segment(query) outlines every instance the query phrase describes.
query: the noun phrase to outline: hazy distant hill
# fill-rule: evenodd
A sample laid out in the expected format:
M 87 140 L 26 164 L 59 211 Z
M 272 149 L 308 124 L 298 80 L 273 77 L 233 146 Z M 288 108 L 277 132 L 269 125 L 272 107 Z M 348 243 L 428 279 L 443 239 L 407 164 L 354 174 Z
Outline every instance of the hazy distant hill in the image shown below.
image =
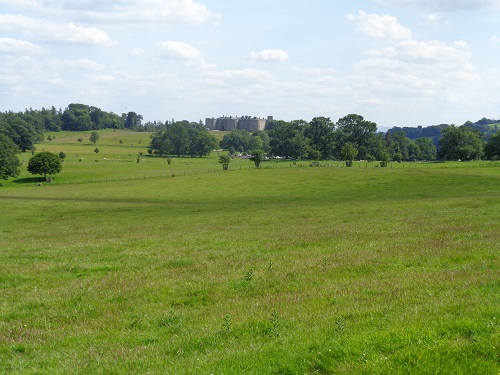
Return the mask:
M 423 127 L 424 126 L 412 127 L 393 127 L 388 130 L 392 133 L 400 130 L 404 131 L 407 137 L 413 140 L 424 137 L 432 139 L 434 144 L 437 146 L 440 138 L 441 138 L 441 130 L 451 125 L 447 124 L 441 124 L 439 125 L 434 125 Z M 476 122 L 467 121 L 463 125 L 479 131 L 484 135 L 485 140 L 487 140 L 500 129 L 500 120 L 496 120 L 484 118 Z

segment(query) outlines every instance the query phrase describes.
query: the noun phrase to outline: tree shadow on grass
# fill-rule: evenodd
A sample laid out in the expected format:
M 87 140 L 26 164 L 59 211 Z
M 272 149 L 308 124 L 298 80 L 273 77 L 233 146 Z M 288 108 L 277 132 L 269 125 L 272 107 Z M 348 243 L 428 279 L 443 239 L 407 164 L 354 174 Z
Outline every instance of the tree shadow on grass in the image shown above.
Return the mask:
M 46 179 L 42 176 L 40 177 L 31 177 L 18 179 L 12 180 L 12 183 L 21 184 L 33 184 L 42 183 L 46 182 Z

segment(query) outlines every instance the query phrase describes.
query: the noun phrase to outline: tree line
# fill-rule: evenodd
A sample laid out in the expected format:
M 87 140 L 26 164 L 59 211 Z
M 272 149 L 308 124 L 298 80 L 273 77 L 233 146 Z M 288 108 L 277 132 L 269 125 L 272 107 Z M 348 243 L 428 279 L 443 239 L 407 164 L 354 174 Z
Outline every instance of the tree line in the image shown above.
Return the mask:
M 69 104 L 69 106 L 63 111 L 54 107 L 50 109 L 43 108 L 40 110 L 27 109 L 22 112 L 0 112 L 0 133 L 7 135 L 23 152 L 36 149 L 34 144 L 43 141 L 43 132 L 76 131 L 85 131 L 105 129 L 127 129 L 137 131 L 145 130 L 142 124 L 143 117 L 135 112 L 124 113 L 120 116 L 111 112 L 104 111 L 99 108 L 82 104 Z
M 248 152 L 255 149 L 261 149 L 270 155 L 299 160 L 311 160 L 354 159 L 371 161 L 378 160 L 437 160 L 437 150 L 430 139 L 424 137 L 413 142 L 401 131 L 383 133 L 377 131 L 377 124 L 356 114 L 350 114 L 334 122 L 329 117 L 315 117 L 309 122 L 302 120 L 296 120 L 288 122 L 280 120 L 273 120 L 267 123 L 264 132 L 257 132 L 250 134 L 244 131 L 233 131 L 225 135 L 220 144 L 222 148 L 242 152 Z

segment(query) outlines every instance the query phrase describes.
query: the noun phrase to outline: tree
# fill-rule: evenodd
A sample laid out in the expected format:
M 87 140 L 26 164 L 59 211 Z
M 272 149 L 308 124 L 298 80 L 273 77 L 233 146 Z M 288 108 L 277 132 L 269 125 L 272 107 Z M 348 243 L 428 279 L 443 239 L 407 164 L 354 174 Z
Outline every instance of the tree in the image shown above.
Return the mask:
M 128 112 L 127 114 L 123 113 L 122 116 L 122 120 L 123 118 L 125 128 L 128 129 L 135 130 L 142 126 L 142 122 L 143 118 L 142 115 L 140 115 L 134 112 Z
M 338 120 L 337 125 L 337 129 L 347 134 L 347 142 L 351 142 L 359 151 L 359 158 L 365 158 L 369 150 L 377 129 L 376 123 L 365 120 L 362 116 L 355 114 L 350 114 Z
M 261 137 L 257 135 L 254 135 L 250 137 L 249 148 L 251 150 L 262 150 L 264 145 L 264 143 Z
M 477 131 L 465 126 L 457 127 L 452 125 L 442 130 L 442 137 L 439 142 L 440 148 L 439 155 L 442 159 L 449 160 L 460 160 L 465 161 L 482 158 L 484 150 L 484 143 L 482 134 Z
M 210 155 L 211 151 L 218 147 L 218 142 L 216 138 L 207 130 L 203 129 L 199 129 L 193 128 L 193 135 L 191 139 L 190 148 L 190 153 L 192 157 L 196 156 L 200 157 Z
M 427 138 L 419 138 L 415 140 L 415 144 L 418 146 L 420 151 L 418 160 L 423 160 L 432 161 L 436 160 L 437 154 L 437 149 L 431 139 Z
M 177 122 L 170 124 L 166 127 L 167 136 L 170 141 L 172 148 L 173 153 L 178 155 L 179 157 L 188 153 L 190 142 L 189 134 L 190 124 L 186 122 Z
M 100 149 L 96 147 L 94 150 L 95 153 L 98 154 L 100 150 L 98 150 Z
M 61 160 L 58 155 L 47 151 L 43 151 L 30 158 L 28 164 L 27 170 L 32 174 L 36 174 L 43 175 L 47 181 L 47 174 L 55 174 L 60 172 L 62 168 L 62 164 Z
M 89 141 L 93 143 L 95 145 L 98 140 L 99 142 L 100 137 L 99 133 L 97 131 L 93 131 L 90 136 L 89 139 Z
M 0 134 L 0 178 L 5 180 L 10 177 L 14 177 L 18 176 L 20 172 L 19 168 L 20 166 L 20 162 L 16 155 L 18 148 L 15 144 L 9 137 L 4 134 Z
M 500 159 L 500 131 L 498 131 L 498 132 L 492 135 L 490 139 L 486 144 L 484 148 L 485 154 L 486 157 L 491 160 L 495 160 Z
M 251 134 L 244 130 L 234 130 L 229 133 L 225 134 L 223 138 L 220 142 L 220 148 L 228 150 L 231 146 L 237 151 L 241 152 L 250 150 Z
M 93 127 L 91 118 L 89 112 L 89 106 L 81 104 L 70 104 L 67 108 L 62 115 L 62 130 L 79 131 L 84 131 L 91 130 Z
M 385 150 L 381 151 L 380 152 L 378 158 L 380 162 L 380 166 L 382 167 L 386 167 L 389 162 L 391 158 L 391 156 L 389 152 Z
M 334 128 L 335 124 L 329 118 L 323 117 L 315 117 L 304 129 L 304 136 L 311 140 L 311 147 L 315 149 L 320 151 L 322 159 L 328 159 L 332 157 L 334 149 Z
M 307 149 L 310 144 L 310 140 L 305 138 L 302 132 L 302 126 L 295 123 L 290 123 L 282 121 L 279 121 L 277 125 L 269 132 L 270 140 L 271 153 L 276 156 L 279 156 L 295 158 L 301 158 L 307 154 Z
M 409 160 L 409 155 L 410 139 L 406 137 L 406 133 L 402 130 L 398 130 L 391 134 L 393 143 L 393 159 L 398 153 L 402 156 L 397 155 L 398 160 L 394 159 L 397 161 L 405 160 Z
M 21 150 L 23 152 L 34 149 L 35 148 L 34 143 L 38 141 L 38 136 L 35 129 L 33 125 L 25 121 L 19 117 L 16 117 L 10 124 L 7 128 L 7 133 L 12 140 Z
M 346 165 L 348 166 L 352 166 L 352 162 L 358 155 L 358 151 L 351 142 L 347 142 L 342 149 L 340 155 L 342 159 L 342 160 L 346 161 Z
M 220 156 L 219 154 L 218 161 L 221 165 L 222 163 L 223 170 L 228 170 L 229 163 L 231 162 L 231 157 L 227 154 L 221 154 Z
M 255 163 L 255 167 L 260 169 L 260 165 L 263 160 L 265 160 L 266 154 L 263 150 L 259 149 L 260 150 L 255 150 L 252 152 L 250 160 L 251 160 Z

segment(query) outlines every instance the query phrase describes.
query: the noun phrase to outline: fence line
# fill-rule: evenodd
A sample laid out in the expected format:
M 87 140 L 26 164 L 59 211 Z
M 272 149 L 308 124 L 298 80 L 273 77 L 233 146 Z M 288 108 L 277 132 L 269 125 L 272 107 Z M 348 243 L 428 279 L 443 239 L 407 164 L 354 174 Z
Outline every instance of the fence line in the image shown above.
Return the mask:
M 484 168 L 500 167 L 500 162 L 469 163 L 465 162 L 458 164 L 454 163 L 453 165 L 439 162 L 433 163 L 420 163 L 416 162 L 396 163 L 390 163 L 387 167 L 383 168 L 376 162 L 355 162 L 351 168 L 355 168 L 356 164 L 358 168 L 402 169 L 435 169 Z M 87 184 L 109 182 L 121 182 L 170 178 L 182 176 L 193 176 L 204 173 L 200 171 L 185 171 L 174 171 L 168 174 L 150 175 L 127 177 L 105 178 L 77 181 L 69 181 L 59 182 L 52 180 L 51 185 L 68 185 Z M 347 168 L 344 162 L 328 162 L 314 167 L 310 162 L 277 162 L 275 163 L 263 163 L 260 169 L 266 169 L 299 168 L 310 167 L 315 169 L 320 168 Z M 225 172 L 221 169 L 209 168 L 206 174 Z M 242 170 L 241 163 L 238 167 L 228 169 L 233 171 Z M 251 165 L 248 165 L 248 170 L 257 169 Z

